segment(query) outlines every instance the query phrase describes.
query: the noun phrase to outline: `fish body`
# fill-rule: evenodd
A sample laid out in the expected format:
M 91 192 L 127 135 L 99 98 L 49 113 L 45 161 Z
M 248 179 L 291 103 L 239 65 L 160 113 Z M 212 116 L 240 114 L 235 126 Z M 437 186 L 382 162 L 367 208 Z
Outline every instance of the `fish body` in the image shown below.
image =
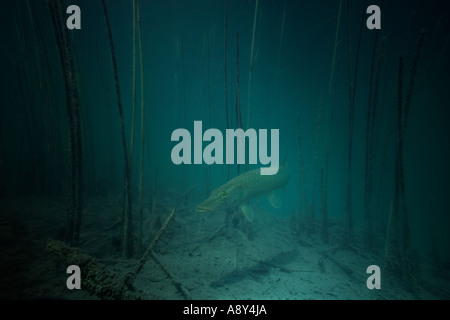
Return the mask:
M 210 196 L 196 207 L 196 212 L 210 212 L 222 209 L 229 208 L 240 207 L 247 219 L 251 221 L 253 216 L 253 211 L 248 205 L 248 201 L 256 197 L 267 195 L 271 204 L 275 207 L 279 207 L 280 203 L 278 199 L 273 193 L 273 191 L 284 187 L 288 182 L 290 178 L 289 170 L 283 165 L 279 167 L 277 174 L 273 175 L 261 175 L 260 168 L 246 172 L 232 179 L 211 192 Z

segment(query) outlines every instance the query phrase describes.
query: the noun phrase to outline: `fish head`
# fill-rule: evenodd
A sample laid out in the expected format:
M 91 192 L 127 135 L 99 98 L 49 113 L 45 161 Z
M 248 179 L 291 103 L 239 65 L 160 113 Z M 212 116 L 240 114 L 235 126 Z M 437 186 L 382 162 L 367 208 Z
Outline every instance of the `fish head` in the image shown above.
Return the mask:
M 208 198 L 196 206 L 196 212 L 210 212 L 235 206 L 239 204 L 242 200 L 244 196 L 242 188 L 230 188 L 226 189 L 219 189 L 213 190 Z
M 216 210 L 221 209 L 226 207 L 227 199 L 227 193 L 224 189 L 223 191 L 215 193 L 216 192 L 212 192 L 208 198 L 199 204 L 197 205 L 196 210 L 198 212 L 211 212 Z

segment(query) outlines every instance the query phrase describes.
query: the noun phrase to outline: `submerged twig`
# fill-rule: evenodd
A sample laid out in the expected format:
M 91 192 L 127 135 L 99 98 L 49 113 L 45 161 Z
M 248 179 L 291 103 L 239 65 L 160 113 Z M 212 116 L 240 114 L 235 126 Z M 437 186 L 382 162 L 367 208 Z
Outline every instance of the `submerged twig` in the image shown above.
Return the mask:
M 159 265 L 161 269 L 167 276 L 170 279 L 177 289 L 187 301 L 192 299 L 189 293 L 185 287 L 171 275 L 171 274 L 164 266 L 154 254 L 151 254 L 151 256 L 155 262 Z
M 169 224 L 173 219 L 176 212 L 176 207 L 175 207 L 164 223 L 161 228 L 155 236 L 148 248 L 142 257 L 134 272 L 128 275 L 128 280 L 129 278 L 130 283 L 133 283 L 135 279 L 140 272 L 143 268 L 148 257 L 152 253 L 155 246 L 165 231 Z

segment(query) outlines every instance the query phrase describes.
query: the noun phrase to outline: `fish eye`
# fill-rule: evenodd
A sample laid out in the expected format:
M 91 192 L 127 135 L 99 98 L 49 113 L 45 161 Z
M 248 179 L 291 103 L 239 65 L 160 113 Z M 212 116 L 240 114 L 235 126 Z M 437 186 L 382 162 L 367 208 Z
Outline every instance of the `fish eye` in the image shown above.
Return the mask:
M 227 195 L 226 191 L 222 191 L 219 195 L 220 198 L 225 198 Z

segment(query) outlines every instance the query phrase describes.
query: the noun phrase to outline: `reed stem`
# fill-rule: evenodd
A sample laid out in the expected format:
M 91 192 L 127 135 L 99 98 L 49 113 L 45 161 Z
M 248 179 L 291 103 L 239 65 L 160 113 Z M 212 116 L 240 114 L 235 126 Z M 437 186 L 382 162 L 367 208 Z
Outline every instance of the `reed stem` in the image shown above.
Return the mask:
M 115 51 L 110 22 L 106 5 L 105 0 L 102 0 L 102 4 L 105 18 L 110 48 L 113 67 L 115 84 L 121 131 L 122 143 L 124 158 L 124 172 L 125 176 L 124 187 L 124 201 L 123 222 L 122 245 L 122 256 L 125 258 L 130 258 L 133 254 L 132 223 L 132 210 L 130 184 L 130 168 L 128 155 L 124 121 L 123 110 L 120 87 L 117 62 L 115 54 Z
M 241 104 L 240 97 L 240 73 L 239 52 L 239 32 L 237 32 L 236 39 L 237 44 L 236 59 L 236 123 L 239 128 L 242 128 L 243 125 L 242 120 Z M 237 166 L 237 175 L 239 175 L 241 166 L 239 163 Z
M 256 0 L 255 6 L 254 17 L 253 27 L 252 38 L 251 46 L 250 61 L 249 81 L 248 84 L 248 93 L 247 114 L 247 129 L 250 128 L 250 114 L 251 94 L 252 74 L 254 67 L 254 48 L 256 29 L 256 25 L 258 13 L 258 6 L 259 0 Z
M 132 1 L 133 10 L 132 8 L 133 14 L 133 34 L 132 38 L 133 46 L 133 55 L 132 78 L 132 107 L 131 128 L 130 149 L 130 171 L 132 170 L 134 150 L 134 142 L 136 110 L 136 78 L 137 80 L 136 71 L 136 12 L 137 0 Z
M 140 81 L 141 89 L 140 87 L 141 95 L 141 147 L 140 160 L 139 183 L 139 207 L 138 211 L 139 215 L 139 242 L 142 246 L 143 238 L 143 194 L 144 160 L 145 132 L 145 111 L 144 88 L 144 82 L 143 59 L 142 39 L 141 28 L 140 4 L 140 0 L 136 0 L 137 9 L 137 27 L 139 51 L 140 62 Z M 139 248 L 139 252 L 142 250 Z
M 62 69 L 65 88 L 70 131 L 69 152 L 69 201 L 68 216 L 66 228 L 66 242 L 75 246 L 79 244 L 80 238 L 82 199 L 82 151 L 79 96 L 78 85 L 74 60 L 69 32 L 65 25 L 65 16 L 63 12 L 62 2 L 55 0 L 49 0 L 48 4 L 50 11 Z
M 229 123 L 229 119 L 228 98 L 228 94 L 227 73 L 227 48 L 228 42 L 227 44 L 228 24 L 228 0 L 225 0 L 225 9 L 224 30 L 224 89 L 225 99 L 226 121 L 226 129 L 230 128 Z M 230 166 L 227 166 L 227 179 L 228 181 L 231 177 L 231 173 Z
M 364 20 L 364 14 L 361 19 L 359 36 L 357 45 L 356 60 L 353 81 L 351 75 L 351 59 L 350 32 L 351 34 L 350 17 L 349 2 L 347 2 L 347 56 L 348 78 L 349 108 L 348 132 L 349 136 L 348 147 L 347 177 L 346 196 L 346 208 L 345 227 L 343 241 L 343 245 L 345 246 L 349 244 L 353 241 L 353 221 L 352 198 L 352 160 L 353 142 L 354 120 L 355 99 L 357 79 L 360 47 Z

